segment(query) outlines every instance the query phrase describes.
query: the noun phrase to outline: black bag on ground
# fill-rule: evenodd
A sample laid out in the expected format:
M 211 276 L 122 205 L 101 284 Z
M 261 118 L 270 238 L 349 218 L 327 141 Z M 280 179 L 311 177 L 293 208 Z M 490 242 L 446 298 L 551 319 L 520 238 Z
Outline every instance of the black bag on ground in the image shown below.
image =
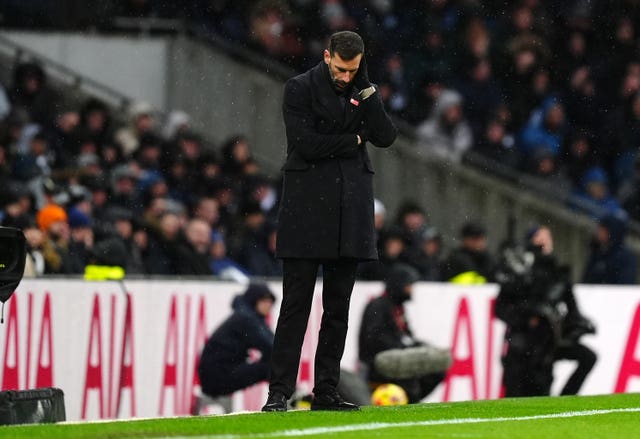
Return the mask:
M 42 388 L 33 390 L 15 391 L 13 390 L 0 392 L 0 425 L 51 423 L 65 421 L 64 395 L 62 390 L 57 388 Z

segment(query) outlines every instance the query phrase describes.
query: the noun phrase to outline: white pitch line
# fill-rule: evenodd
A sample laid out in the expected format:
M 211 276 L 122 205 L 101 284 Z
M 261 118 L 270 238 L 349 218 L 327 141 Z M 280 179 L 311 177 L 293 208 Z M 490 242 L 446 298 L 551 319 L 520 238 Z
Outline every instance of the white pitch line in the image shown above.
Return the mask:
M 356 424 L 328 427 L 314 427 L 303 429 L 284 430 L 268 433 L 226 434 L 217 434 L 182 437 L 171 436 L 170 439 L 237 439 L 252 438 L 299 437 L 350 432 L 412 427 L 421 426 L 431 426 L 457 424 L 468 424 L 521 421 L 568 418 L 602 415 L 617 413 L 627 413 L 640 412 L 640 407 L 634 408 L 624 408 L 577 411 L 554 413 L 542 415 L 537 415 L 510 417 L 482 418 L 461 418 L 391 423 L 378 423 Z

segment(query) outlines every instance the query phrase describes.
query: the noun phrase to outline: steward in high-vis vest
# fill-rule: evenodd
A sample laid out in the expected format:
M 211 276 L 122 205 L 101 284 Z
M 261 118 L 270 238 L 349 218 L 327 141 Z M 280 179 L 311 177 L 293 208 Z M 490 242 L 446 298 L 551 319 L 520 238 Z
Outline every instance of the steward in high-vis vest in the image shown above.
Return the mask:
M 463 225 L 460 233 L 461 243 L 460 247 L 454 249 L 442 264 L 442 279 L 449 282 L 468 285 L 471 284 L 482 284 L 494 281 L 495 267 L 494 257 L 487 251 L 487 238 L 485 228 L 480 224 L 474 222 L 470 222 Z
M 114 280 L 120 280 L 124 279 L 126 273 L 123 265 L 126 260 L 127 252 L 126 248 L 123 242 L 116 238 L 112 238 L 101 241 L 92 250 L 92 254 L 90 258 L 90 263 L 86 265 L 84 275 L 85 280 L 99 281 Z

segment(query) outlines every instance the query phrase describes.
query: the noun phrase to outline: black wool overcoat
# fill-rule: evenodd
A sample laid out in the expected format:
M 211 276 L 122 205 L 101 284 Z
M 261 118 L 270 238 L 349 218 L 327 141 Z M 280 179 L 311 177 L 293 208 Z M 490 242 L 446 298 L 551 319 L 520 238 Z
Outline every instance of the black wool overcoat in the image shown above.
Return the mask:
M 283 113 L 287 139 L 287 158 L 283 168 L 284 182 L 279 214 L 276 253 L 279 258 L 302 258 L 325 259 L 352 258 L 360 260 L 375 260 L 377 256 L 373 218 L 373 168 L 365 147 L 368 142 L 378 147 L 388 147 L 393 143 L 398 131 L 385 111 L 378 92 L 365 100 L 361 99 L 355 86 L 342 100 L 333 89 L 327 65 L 322 61 L 314 68 L 287 81 L 284 88 Z M 356 133 L 364 140 L 358 145 Z

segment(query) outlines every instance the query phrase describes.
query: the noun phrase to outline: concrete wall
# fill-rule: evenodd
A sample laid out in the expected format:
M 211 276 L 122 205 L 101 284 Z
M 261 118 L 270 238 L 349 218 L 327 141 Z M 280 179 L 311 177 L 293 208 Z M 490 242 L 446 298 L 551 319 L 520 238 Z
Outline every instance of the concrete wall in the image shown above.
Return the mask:
M 47 32 L 2 31 L 0 35 L 40 55 L 48 58 L 81 74 L 104 84 L 134 99 L 147 101 L 157 108 L 165 110 L 167 103 L 167 69 L 169 41 L 165 38 L 143 38 Z

